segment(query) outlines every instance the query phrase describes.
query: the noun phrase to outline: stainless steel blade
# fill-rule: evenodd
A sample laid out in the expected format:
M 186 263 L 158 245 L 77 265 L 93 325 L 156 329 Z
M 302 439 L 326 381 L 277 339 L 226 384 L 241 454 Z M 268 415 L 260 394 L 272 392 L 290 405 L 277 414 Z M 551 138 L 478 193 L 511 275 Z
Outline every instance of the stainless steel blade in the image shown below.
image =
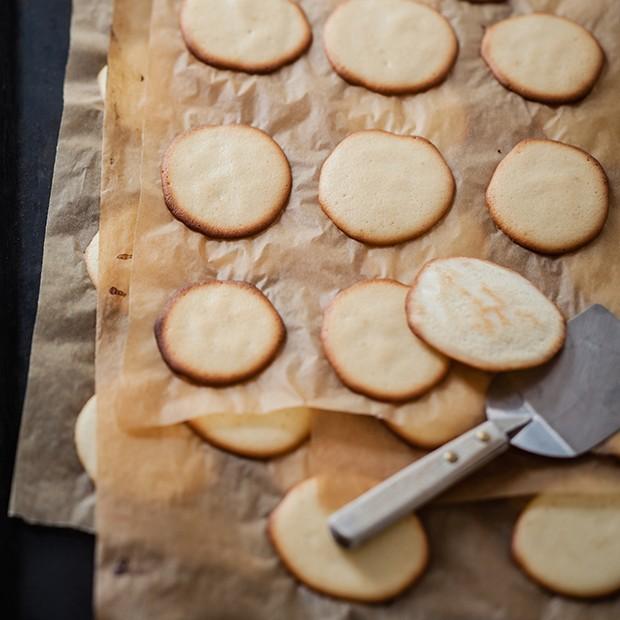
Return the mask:
M 543 366 L 526 371 L 499 376 L 493 382 L 487 405 L 487 416 L 496 421 L 506 414 L 529 413 L 533 420 L 511 439 L 511 445 L 540 455 L 563 458 L 578 456 L 585 453 L 620 429 L 620 321 L 602 306 L 595 304 L 569 322 L 565 346 L 557 357 Z
M 493 381 L 487 400 L 487 421 L 411 464 L 330 516 L 329 527 L 335 539 L 344 546 L 354 546 L 374 535 L 402 516 L 431 500 L 444 490 L 500 454 L 510 444 L 537 454 L 562 458 L 577 456 L 587 451 L 620 429 L 620 322 L 602 306 L 593 306 L 569 322 L 565 346 L 559 355 L 546 365 L 524 372 L 499 375 Z

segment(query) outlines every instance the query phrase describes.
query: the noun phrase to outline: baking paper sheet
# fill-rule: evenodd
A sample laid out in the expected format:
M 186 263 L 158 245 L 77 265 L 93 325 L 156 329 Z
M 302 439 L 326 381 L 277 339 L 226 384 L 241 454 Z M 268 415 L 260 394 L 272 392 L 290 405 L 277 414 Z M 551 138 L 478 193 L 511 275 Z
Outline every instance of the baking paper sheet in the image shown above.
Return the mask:
M 95 308 L 95 290 L 86 273 L 83 252 L 97 229 L 100 179 L 101 130 L 103 107 L 96 79 L 97 73 L 106 62 L 111 14 L 111 0 L 74 0 L 71 25 L 70 48 L 64 88 L 64 107 L 60 131 L 48 214 L 37 316 L 33 337 L 27 387 L 12 488 L 10 514 L 34 523 L 73 527 L 90 531 L 93 527 L 94 488 L 80 464 L 74 447 L 74 428 L 76 416 L 94 390 Z
M 508 452 L 502 455 L 442 495 L 439 501 L 461 502 L 506 497 L 518 497 L 542 492 L 556 493 L 615 494 L 620 493 L 620 464 L 616 457 L 591 455 L 569 460 L 548 459 L 510 448 Z M 310 444 L 308 468 L 312 475 L 338 475 L 343 472 L 359 473 L 380 481 L 426 454 L 402 441 L 379 420 L 372 417 L 330 412 L 315 414 Z
M 268 515 L 291 485 L 318 470 L 316 448 L 322 446 L 327 454 L 338 448 L 346 422 L 336 423 L 339 417 L 371 427 L 367 443 L 358 444 L 356 469 L 363 472 L 368 460 L 385 459 L 389 449 L 394 451 L 392 462 L 385 462 L 384 476 L 411 457 L 409 449 L 386 432 L 381 423 L 370 417 L 326 413 L 316 421 L 308 460 L 307 446 L 286 458 L 264 463 L 238 458 L 204 444 L 182 424 L 129 434 L 108 423 L 99 442 L 105 449 L 105 484 L 100 487 L 98 503 L 99 550 L 96 594 L 98 618 L 109 620 L 132 618 L 234 619 L 243 618 L 338 619 L 353 618 L 434 620 L 438 618 L 520 620 L 527 618 L 542 620 L 591 618 L 601 620 L 616 618 L 620 611 L 618 597 L 593 603 L 584 603 L 550 595 L 529 581 L 512 563 L 509 553 L 511 527 L 524 501 L 510 500 L 426 508 L 421 515 L 430 537 L 432 558 L 429 571 L 419 585 L 391 604 L 367 606 L 345 603 L 315 594 L 297 582 L 283 569 L 264 532 Z M 166 0 L 156 0 L 153 18 L 148 89 L 152 79 L 164 80 L 158 65 L 174 32 L 172 5 Z M 613 34 L 620 20 L 613 2 L 596 2 L 598 13 L 587 22 L 606 45 L 616 46 Z M 545 3 L 550 9 L 582 19 L 583 4 L 563 1 Z M 509 8 L 467 7 L 462 10 L 475 11 L 485 23 L 509 13 Z M 218 109 L 217 92 L 235 87 L 237 76 L 223 71 L 212 104 Z M 131 308 L 137 308 L 133 295 L 141 283 L 133 274 Z M 569 309 L 586 302 L 577 298 L 572 301 L 561 291 Z M 460 2 L 443 2 L 444 12 L 456 11 Z M 257 78 L 246 78 L 248 90 L 257 89 Z M 530 3 L 514 3 L 519 10 L 529 10 Z M 250 104 L 239 102 L 231 116 Z M 451 13 L 454 25 L 462 24 L 462 18 Z M 366 101 L 376 96 L 361 92 L 359 98 Z M 616 275 L 617 263 L 607 269 L 611 276 Z M 154 89 L 156 106 L 162 85 Z M 115 407 L 125 407 L 126 401 L 118 398 Z M 343 96 L 350 95 L 351 87 L 344 87 Z M 129 10 L 129 1 L 116 0 Z M 332 102 L 341 113 L 344 104 Z M 479 180 L 481 191 L 487 181 Z
M 127 428 L 162 426 L 213 412 L 261 412 L 305 404 L 330 410 L 386 416 L 394 415 L 396 408 L 355 394 L 342 385 L 323 356 L 318 337 L 324 308 L 339 290 L 367 277 L 390 277 L 409 284 L 424 261 L 436 256 L 457 255 L 483 256 L 517 269 L 540 287 L 570 317 L 594 302 L 601 302 L 620 315 L 620 296 L 617 288 L 620 248 L 617 242 L 620 226 L 617 205 L 619 116 L 617 112 L 620 72 L 614 61 L 620 26 L 620 6 L 615 2 L 537 1 L 476 6 L 457 0 L 435 2 L 456 30 L 461 45 L 457 63 L 445 83 L 421 95 L 389 98 L 345 83 L 329 66 L 321 42 L 323 23 L 338 2 L 301 2 L 313 25 L 314 41 L 309 52 L 293 64 L 265 77 L 217 70 L 197 61 L 186 49 L 178 28 L 178 1 L 160 1 L 152 27 L 157 59 L 146 114 L 142 204 L 138 218 L 128 337 L 118 415 L 121 425 Z M 361 128 L 379 128 L 398 133 L 424 135 L 440 148 L 457 181 L 456 201 L 448 215 L 427 234 L 417 240 L 390 248 L 371 248 L 345 237 L 323 214 L 317 203 L 317 184 L 320 165 L 343 137 Z M 210 240 L 171 217 L 162 197 L 159 171 L 163 153 L 176 134 L 202 124 L 240 123 L 254 124 L 272 135 L 288 155 L 293 171 L 293 188 L 289 205 L 275 224 L 257 236 L 233 242 Z M 597 157 L 608 173 L 611 187 L 611 213 L 601 236 L 582 250 L 559 258 L 542 257 L 518 246 L 496 230 L 484 206 L 484 190 L 496 165 L 521 138 L 545 136 L 578 145 Z M 174 375 L 159 356 L 152 328 L 167 299 L 179 288 L 210 277 L 249 280 L 266 293 L 282 316 L 289 332 L 285 347 L 273 364 L 256 379 L 230 388 L 198 387 Z M 610 59 L 592 93 L 580 105 L 552 107 L 526 101 L 503 88 L 491 75 L 478 53 L 484 27 L 512 13 L 544 8 L 573 18 L 594 31 Z

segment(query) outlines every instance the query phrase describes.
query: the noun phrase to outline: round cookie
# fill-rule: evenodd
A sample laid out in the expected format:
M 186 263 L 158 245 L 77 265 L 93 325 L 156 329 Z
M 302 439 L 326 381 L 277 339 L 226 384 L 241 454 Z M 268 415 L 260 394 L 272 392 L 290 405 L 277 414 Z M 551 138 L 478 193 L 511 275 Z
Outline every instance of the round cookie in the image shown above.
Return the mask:
M 97 473 L 97 412 L 96 397 L 94 394 L 86 403 L 78 415 L 75 425 L 74 434 L 76 449 L 79 459 L 86 472 L 93 482 L 96 481 Z
M 542 253 L 557 254 L 570 251 L 582 246 L 598 235 L 606 221 L 608 210 L 608 181 L 603 169 L 597 160 L 579 148 L 551 140 L 526 139 L 517 144 L 496 168 L 486 192 L 487 207 L 496 225 L 515 242 L 529 249 Z
M 607 496 L 587 495 L 576 496 L 551 494 L 538 496 L 530 502 L 519 518 L 513 532 L 512 551 L 517 562 L 530 577 L 552 591 L 574 597 L 590 598 L 608 595 L 620 590 L 620 497 L 611 495 Z
M 609 438 L 603 443 L 598 446 L 593 450 L 595 454 L 610 456 L 620 459 L 620 433 L 616 433 Z
M 86 265 L 87 272 L 95 288 L 98 288 L 99 274 L 99 267 L 98 263 L 99 253 L 99 231 L 97 231 L 84 252 L 84 258 Z
M 401 438 L 416 447 L 430 450 L 436 448 L 457 437 L 485 420 L 486 393 L 492 375 L 455 362 L 441 383 L 419 398 L 409 404 L 405 410 L 400 410 L 391 417 L 384 420 L 388 427 Z
M 403 136 L 377 130 L 366 130 L 352 134 L 339 143 L 322 166 L 319 182 L 319 202 L 326 215 L 347 235 L 364 243 L 383 246 L 396 244 L 415 238 L 426 232 L 442 218 L 451 206 L 455 190 L 455 184 L 451 171 L 439 151 L 427 140 L 418 136 Z
M 531 14 L 511 17 L 487 28 L 482 41 L 481 54 L 495 76 L 502 85 L 528 99 L 550 104 L 572 103 L 582 98 L 591 90 L 601 71 L 604 61 L 604 54 L 598 42 L 591 33 L 578 24 L 568 19 L 544 13 Z
M 415 93 L 426 90 L 442 82 L 451 70 L 458 53 L 458 41 L 448 21 L 440 14 L 426 5 L 410 0 L 349 0 L 336 8 L 326 22 L 324 33 L 324 45 L 326 54 L 335 71 L 348 82 L 387 95 Z
M 533 284 L 516 272 L 487 261 L 471 258 L 455 257 L 430 261 L 419 272 L 407 296 L 406 309 L 408 324 L 415 334 L 449 357 L 483 370 L 494 371 L 507 371 L 535 366 L 550 360 L 562 347 L 565 337 L 565 321 L 557 307 L 538 290 Z
M 441 380 L 448 371 L 449 363 L 447 359 L 418 338 L 408 329 L 404 307 L 408 288 L 399 282 L 385 279 L 374 279 L 360 282 L 340 292 L 325 311 L 322 324 L 321 339 L 326 357 L 343 383 L 352 390 L 374 399 L 390 402 L 402 402 L 424 393 Z
M 248 379 L 259 373 L 273 361 L 285 338 L 285 327 L 278 313 L 264 294 L 254 286 L 246 282 L 210 280 L 206 282 L 181 289 L 173 295 L 155 325 L 155 334 L 158 347 L 165 362 L 174 372 L 200 384 L 216 386 L 224 386 Z
M 181 31 L 187 47 L 201 61 L 219 68 L 255 73 L 268 73 L 294 61 L 308 49 L 312 40 L 311 28 L 303 11 L 297 4 L 288 0 L 194 0 L 185 0 L 181 12 Z
M 334 540 L 328 528 L 327 519 L 331 513 L 372 486 L 373 482 L 360 477 L 343 475 L 338 477 L 338 501 L 332 506 L 322 496 L 326 491 L 323 487 L 332 481 L 325 479 L 311 478 L 292 488 L 269 517 L 268 532 L 275 549 L 288 570 L 297 578 L 312 589 L 334 597 L 367 603 L 384 601 L 397 596 L 420 578 L 428 563 L 428 542 L 423 528 L 416 515 L 407 516 L 362 546 L 354 549 L 343 549 Z
M 217 447 L 241 456 L 252 458 L 272 458 L 290 452 L 308 438 L 313 410 L 303 407 L 298 408 L 284 409 L 263 414 L 214 414 L 202 416 L 188 421 L 189 426 L 204 439 Z
M 108 69 L 108 65 L 104 65 L 97 75 L 97 81 L 100 94 L 102 98 L 105 102 L 107 85 Z
M 163 159 L 161 174 L 164 199 L 172 215 L 191 229 L 214 238 L 233 239 L 250 236 L 263 230 L 275 221 L 288 201 L 292 182 L 290 165 L 284 153 L 275 141 L 261 130 L 245 125 L 202 126 L 179 135 L 168 148 Z

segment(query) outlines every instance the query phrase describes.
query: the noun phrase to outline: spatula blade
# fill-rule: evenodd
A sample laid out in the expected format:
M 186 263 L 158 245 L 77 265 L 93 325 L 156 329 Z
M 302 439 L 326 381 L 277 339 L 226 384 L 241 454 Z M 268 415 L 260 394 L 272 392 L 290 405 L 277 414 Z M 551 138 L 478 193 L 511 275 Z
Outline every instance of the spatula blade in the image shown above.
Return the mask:
M 603 306 L 595 304 L 569 322 L 565 346 L 555 358 L 545 365 L 529 370 L 498 377 L 493 384 L 486 413 L 492 420 L 505 413 L 514 414 L 517 409 L 530 412 L 533 420 L 510 440 L 512 445 L 536 454 L 562 458 L 580 456 L 620 430 L 620 321 Z

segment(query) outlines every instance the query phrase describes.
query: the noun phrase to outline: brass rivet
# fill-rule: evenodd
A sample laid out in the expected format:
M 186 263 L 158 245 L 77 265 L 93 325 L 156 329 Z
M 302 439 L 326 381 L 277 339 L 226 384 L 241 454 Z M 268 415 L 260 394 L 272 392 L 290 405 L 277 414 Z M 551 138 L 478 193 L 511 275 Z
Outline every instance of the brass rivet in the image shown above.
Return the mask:
M 490 435 L 485 431 L 477 431 L 476 436 L 479 440 L 486 443 L 490 440 Z
M 455 452 L 451 451 L 446 451 L 443 455 L 444 460 L 450 463 L 454 463 L 458 460 L 458 456 Z

